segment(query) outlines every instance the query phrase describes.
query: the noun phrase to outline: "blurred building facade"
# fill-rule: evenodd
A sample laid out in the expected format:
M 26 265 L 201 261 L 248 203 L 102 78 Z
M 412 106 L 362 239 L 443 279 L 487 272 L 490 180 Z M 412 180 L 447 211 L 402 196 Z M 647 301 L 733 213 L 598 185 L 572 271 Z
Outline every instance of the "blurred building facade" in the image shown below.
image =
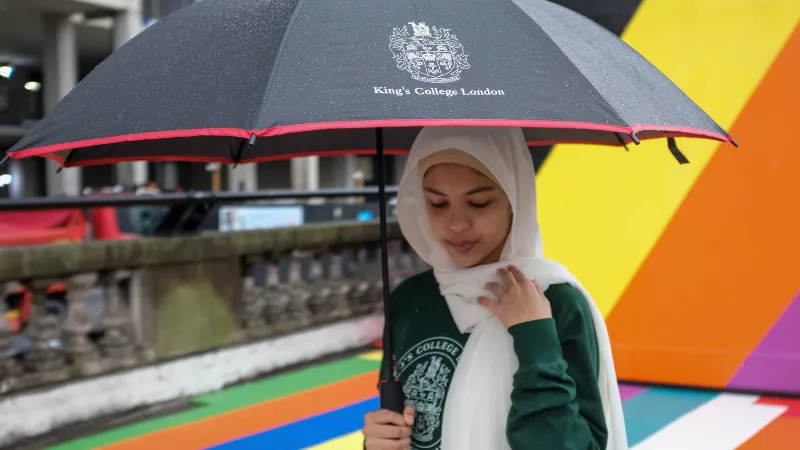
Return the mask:
M 84 76 L 109 54 L 143 29 L 145 25 L 142 12 L 143 1 L 138 0 L 5 0 L 0 16 L 0 149 L 5 150 L 23 136 L 29 127 L 50 110 Z M 0 195 L 14 197 L 45 195 L 77 195 L 86 184 L 84 178 L 94 178 L 101 186 L 117 182 L 129 184 L 147 182 L 147 164 L 137 163 L 97 170 L 68 169 L 57 175 L 55 163 L 36 158 L 31 160 L 14 161 L 5 167 Z
M 3 8 L 0 12 L 0 151 L 4 152 L 14 144 L 74 86 L 100 62 L 143 29 L 162 18 L 199 0 L 3 0 Z M 210 190 L 216 184 L 225 189 L 236 191 L 275 188 L 316 189 L 322 187 L 352 187 L 365 177 L 369 183 L 372 162 L 370 157 L 354 157 L 342 158 L 307 158 L 263 164 L 221 168 L 195 163 L 153 163 L 141 162 L 82 168 L 66 169 L 57 174 L 55 163 L 39 158 L 12 161 L 0 170 L 0 198 L 39 196 L 77 195 L 85 189 L 116 185 L 133 186 L 155 182 L 166 190 L 181 189 Z

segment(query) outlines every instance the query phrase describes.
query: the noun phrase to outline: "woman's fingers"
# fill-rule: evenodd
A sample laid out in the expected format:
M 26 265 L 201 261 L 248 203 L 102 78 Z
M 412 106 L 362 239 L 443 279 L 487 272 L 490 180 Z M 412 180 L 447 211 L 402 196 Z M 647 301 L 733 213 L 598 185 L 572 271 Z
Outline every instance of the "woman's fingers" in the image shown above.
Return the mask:
M 412 429 L 406 426 L 386 425 L 371 424 L 364 428 L 363 434 L 366 436 L 378 439 L 388 439 L 397 440 L 410 437 Z
M 512 287 L 517 283 L 515 278 L 510 271 L 506 268 L 502 268 L 497 271 L 498 275 L 504 283 L 506 288 L 510 289 Z
M 364 425 L 362 432 L 365 437 L 366 450 L 394 450 L 401 449 L 406 450 L 410 449 L 414 409 L 411 405 L 406 405 L 402 414 L 383 409 L 369 412 L 365 415 Z
M 505 293 L 505 288 L 501 285 L 499 283 L 491 282 L 486 284 L 486 289 L 490 291 L 491 293 L 495 295 L 495 297 L 498 301 L 502 298 Z
M 391 440 L 372 438 L 367 437 L 365 441 L 365 446 L 367 450 L 409 450 L 411 441 L 410 438 L 406 438 L 399 440 Z
M 520 284 L 528 282 L 529 280 L 521 270 L 517 267 L 513 265 L 509 265 L 508 270 L 512 275 L 517 283 L 521 283 Z
M 406 420 L 402 415 L 392 411 L 384 409 L 377 410 L 368 412 L 365 416 L 365 425 L 373 424 L 384 425 L 389 425 L 406 426 Z

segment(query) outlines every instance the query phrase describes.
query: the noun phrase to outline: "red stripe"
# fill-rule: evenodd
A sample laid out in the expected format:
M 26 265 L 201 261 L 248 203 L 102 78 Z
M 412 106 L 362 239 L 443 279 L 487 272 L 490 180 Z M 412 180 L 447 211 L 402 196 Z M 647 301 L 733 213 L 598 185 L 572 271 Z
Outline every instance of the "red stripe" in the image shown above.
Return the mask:
M 7 154 L 13 158 L 22 158 L 87 147 L 134 141 L 205 136 L 220 136 L 237 137 L 245 139 L 254 134 L 259 137 L 265 137 L 311 131 L 338 129 L 385 128 L 435 126 L 480 126 L 569 129 L 603 131 L 628 135 L 645 131 L 660 131 L 665 133 L 641 137 L 645 139 L 668 136 L 673 137 L 703 137 L 727 142 L 731 140 L 729 136 L 704 130 L 689 128 L 652 125 L 636 125 L 632 127 L 604 124 L 564 121 L 531 120 L 475 119 L 395 119 L 389 120 L 321 122 L 317 123 L 287 125 L 258 130 L 249 130 L 229 128 L 197 129 L 139 133 L 69 142 L 20 150 Z M 232 162 L 232 159 L 216 157 L 154 156 L 130 158 L 108 158 L 77 163 L 73 166 L 105 164 L 129 161 L 167 161 Z M 247 161 L 253 162 L 292 158 L 297 156 L 334 155 L 333 151 L 314 153 L 270 156 Z M 534 145 L 552 145 L 571 141 L 537 141 Z M 369 149 L 337 153 L 339 154 L 356 153 L 366 154 L 375 153 Z

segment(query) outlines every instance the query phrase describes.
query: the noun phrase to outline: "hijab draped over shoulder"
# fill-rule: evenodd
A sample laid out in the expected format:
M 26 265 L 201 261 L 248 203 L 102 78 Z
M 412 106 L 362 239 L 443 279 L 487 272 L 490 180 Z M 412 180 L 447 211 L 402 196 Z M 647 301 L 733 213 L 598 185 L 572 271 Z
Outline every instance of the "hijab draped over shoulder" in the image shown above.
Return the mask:
M 443 422 L 442 450 L 500 450 L 510 448 L 506 436 L 506 422 L 510 410 L 513 377 L 519 366 L 511 337 L 504 325 L 485 308 L 476 303 L 479 296 L 493 297 L 485 288 L 486 283 L 497 280 L 496 269 L 513 264 L 538 283 L 544 292 L 552 284 L 569 283 L 579 290 L 589 302 L 596 331 L 600 357 L 598 381 L 609 435 L 607 450 L 628 449 L 621 403 L 608 333 L 603 316 L 588 293 L 565 267 L 544 257 L 540 230 L 537 217 L 535 175 L 532 159 L 521 130 L 517 128 L 466 127 L 427 127 L 422 129 L 411 149 L 399 187 L 397 206 L 397 215 L 404 237 L 425 262 L 432 267 L 441 292 L 460 331 L 470 335 L 453 377 L 446 400 Z M 504 190 L 510 202 L 513 214 L 511 229 L 498 263 L 466 268 L 458 267 L 435 237 L 429 224 L 422 185 L 423 174 L 430 166 L 444 162 L 460 163 L 474 168 L 494 181 Z

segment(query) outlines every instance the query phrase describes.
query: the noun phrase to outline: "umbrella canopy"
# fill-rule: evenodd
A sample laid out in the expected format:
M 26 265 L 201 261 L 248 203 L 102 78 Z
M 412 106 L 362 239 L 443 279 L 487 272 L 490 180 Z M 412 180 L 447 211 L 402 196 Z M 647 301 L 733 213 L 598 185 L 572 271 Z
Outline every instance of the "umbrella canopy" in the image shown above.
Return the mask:
M 421 126 L 521 126 L 530 145 L 581 143 L 624 145 L 644 139 L 668 137 L 670 150 L 680 158 L 674 137 L 695 137 L 732 141 L 731 137 L 642 56 L 605 29 L 577 13 L 543 0 L 401 0 L 380 2 L 359 0 L 206 0 L 182 9 L 136 36 L 98 66 L 7 154 L 12 157 L 44 156 L 65 166 L 82 166 L 139 160 L 247 163 L 314 155 L 378 153 L 379 194 L 385 200 L 382 154 L 407 152 Z M 402 383 L 388 379 L 381 384 L 381 407 L 399 412 L 404 408 Z M 385 201 L 380 202 L 383 298 L 389 299 Z M 384 357 L 392 359 L 391 333 L 384 336 Z
M 657 137 L 698 137 L 729 141 L 731 137 L 641 55 L 594 22 L 561 6 L 543 0 L 423 0 L 390 2 L 310 0 L 205 0 L 179 11 L 142 32 L 103 62 L 68 94 L 31 132 L 9 151 L 9 157 L 45 156 L 70 167 L 138 160 L 172 160 L 235 163 L 266 161 L 297 156 L 375 152 L 374 127 L 383 127 L 385 153 L 407 152 L 421 125 L 522 126 L 531 146 L 568 142 L 619 145 Z

